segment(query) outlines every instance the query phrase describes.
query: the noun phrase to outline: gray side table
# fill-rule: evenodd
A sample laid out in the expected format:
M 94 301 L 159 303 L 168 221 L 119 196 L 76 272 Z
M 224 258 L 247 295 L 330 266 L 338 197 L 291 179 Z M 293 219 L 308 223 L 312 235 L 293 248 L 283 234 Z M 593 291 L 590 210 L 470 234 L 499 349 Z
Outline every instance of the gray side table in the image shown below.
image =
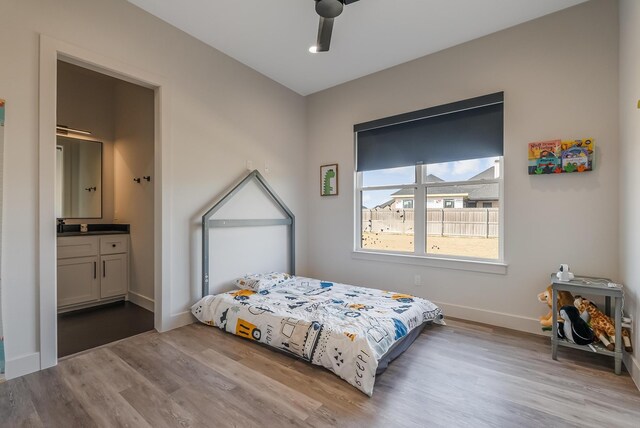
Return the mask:
M 604 296 L 606 300 L 606 308 L 605 313 L 611 317 L 611 298 L 614 298 L 615 315 L 614 319 L 616 332 L 615 350 L 612 352 L 603 347 L 598 347 L 596 352 L 602 354 L 614 357 L 615 361 L 615 372 L 618 376 L 621 372 L 622 354 L 622 306 L 623 292 L 621 287 L 608 287 L 609 280 L 605 278 L 577 277 L 570 281 L 561 281 L 557 278 L 555 273 L 551 274 L 552 290 L 552 334 L 551 338 L 552 352 L 552 358 L 557 361 L 557 355 L 558 345 L 569 347 L 585 351 L 594 352 L 589 346 L 581 346 L 558 338 L 557 329 L 558 317 L 557 296 L 559 290 L 571 292 L 573 295 L 592 296 L 590 295 Z

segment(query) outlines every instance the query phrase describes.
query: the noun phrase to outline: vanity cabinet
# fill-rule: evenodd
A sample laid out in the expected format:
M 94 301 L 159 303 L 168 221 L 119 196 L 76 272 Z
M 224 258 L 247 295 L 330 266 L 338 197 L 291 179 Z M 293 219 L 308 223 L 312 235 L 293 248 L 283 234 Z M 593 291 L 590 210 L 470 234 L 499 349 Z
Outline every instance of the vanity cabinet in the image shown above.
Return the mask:
M 128 254 L 114 254 L 112 255 L 103 255 L 100 257 L 101 261 L 101 267 L 102 275 L 100 279 L 100 297 L 101 299 L 124 295 L 128 292 Z
M 57 241 L 58 256 L 57 265 L 58 269 L 57 278 L 57 299 L 59 312 L 83 307 L 87 307 L 116 300 L 126 296 L 129 286 L 129 235 L 118 235 L 82 236 L 59 237 Z
M 58 260 L 58 307 L 62 307 L 96 301 L 100 298 L 100 282 L 97 276 L 97 270 L 98 256 L 91 257 L 77 257 Z

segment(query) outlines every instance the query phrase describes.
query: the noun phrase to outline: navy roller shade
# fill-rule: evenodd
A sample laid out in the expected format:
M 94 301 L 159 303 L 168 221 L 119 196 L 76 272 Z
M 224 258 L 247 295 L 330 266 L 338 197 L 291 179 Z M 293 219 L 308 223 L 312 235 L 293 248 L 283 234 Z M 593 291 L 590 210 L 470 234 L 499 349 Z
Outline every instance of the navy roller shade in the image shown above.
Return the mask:
M 365 171 L 407 166 L 419 164 L 427 164 L 499 156 L 503 156 L 503 92 L 493 94 L 426 109 L 365 123 L 353 126 L 357 136 L 357 171 Z

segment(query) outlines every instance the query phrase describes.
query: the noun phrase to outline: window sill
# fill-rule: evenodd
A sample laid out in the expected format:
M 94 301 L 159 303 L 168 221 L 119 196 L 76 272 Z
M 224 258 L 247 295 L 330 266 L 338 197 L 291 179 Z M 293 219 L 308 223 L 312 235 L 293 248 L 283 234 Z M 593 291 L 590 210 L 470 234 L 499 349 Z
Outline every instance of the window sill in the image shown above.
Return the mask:
M 414 265 L 439 268 L 459 270 L 494 274 L 505 275 L 507 274 L 508 265 L 502 262 L 498 262 L 479 260 L 470 260 L 450 258 L 423 256 L 418 256 L 411 254 L 402 254 L 365 251 L 352 251 L 352 259 Z

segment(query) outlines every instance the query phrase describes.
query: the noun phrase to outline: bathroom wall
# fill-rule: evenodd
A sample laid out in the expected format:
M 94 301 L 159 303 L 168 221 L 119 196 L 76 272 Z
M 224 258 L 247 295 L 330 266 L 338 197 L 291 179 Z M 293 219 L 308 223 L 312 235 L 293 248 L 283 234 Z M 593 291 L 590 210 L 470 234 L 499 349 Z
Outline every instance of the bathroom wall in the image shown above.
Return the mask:
M 153 177 L 154 149 L 154 94 L 153 90 L 136 85 L 59 60 L 58 71 L 58 123 L 74 128 L 91 131 L 92 136 L 78 136 L 78 138 L 103 142 L 103 219 L 66 219 L 67 224 L 90 223 L 123 223 L 131 225 L 130 282 L 130 300 L 152 311 L 154 307 L 154 283 L 153 260 L 154 226 L 153 183 L 143 180 L 137 184 L 132 178 Z
M 114 108 L 116 79 L 59 60 L 58 64 L 57 123 L 73 128 L 90 131 L 93 135 L 87 136 L 71 134 L 70 137 L 88 140 L 103 142 L 102 213 L 102 219 L 67 219 L 66 224 L 91 223 L 113 223 L 114 219 Z
M 129 300 L 153 312 L 154 306 L 154 195 L 153 191 L 154 169 L 154 92 L 150 89 L 118 80 L 115 86 L 115 104 L 114 129 L 115 207 L 114 222 L 131 224 L 130 286 Z M 138 184 L 133 178 L 151 177 L 151 181 L 142 180 Z

